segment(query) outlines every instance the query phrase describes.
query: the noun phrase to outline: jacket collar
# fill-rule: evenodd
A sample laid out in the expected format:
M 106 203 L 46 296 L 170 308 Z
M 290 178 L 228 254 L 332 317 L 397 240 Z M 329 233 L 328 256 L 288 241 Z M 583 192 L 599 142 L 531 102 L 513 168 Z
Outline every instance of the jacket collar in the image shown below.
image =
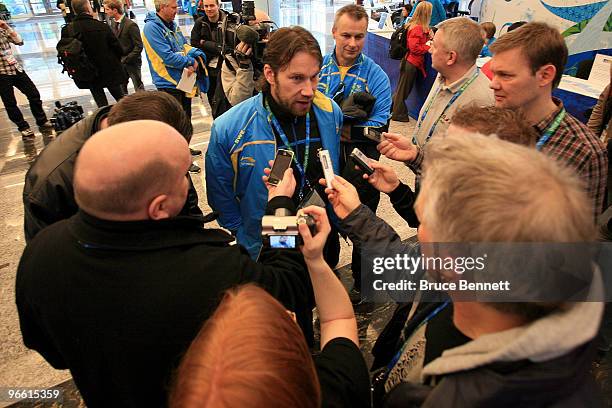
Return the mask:
M 139 251 L 152 250 L 189 245 L 204 244 L 216 246 L 227 246 L 233 239 L 230 235 L 219 229 L 204 229 L 203 224 L 207 219 L 201 217 L 181 216 L 159 221 L 148 220 L 123 222 L 103 220 L 79 210 L 80 211 L 69 220 L 69 228 L 74 235 L 79 245 L 84 248 L 121 251 L 135 250 Z
M 593 301 L 572 303 L 569 309 L 548 315 L 529 324 L 500 332 L 488 334 L 471 341 L 461 346 L 444 351 L 442 355 L 425 366 L 422 373 L 422 377 L 447 374 L 471 369 L 498 362 L 509 362 L 525 360 L 536 362 L 542 362 L 554 359 L 569 353 L 574 349 L 592 340 L 598 333 L 604 307 L 602 302 Z M 594 265 L 592 281 L 588 296 L 589 299 L 603 299 L 603 282 L 600 268 Z
M 364 62 L 365 58 L 365 57 L 362 51 L 356 59 L 354 64 L 351 65 L 351 68 L 357 66 L 358 66 Z M 334 49 L 330 55 L 333 62 L 338 68 L 339 66 L 336 56 L 335 47 Z

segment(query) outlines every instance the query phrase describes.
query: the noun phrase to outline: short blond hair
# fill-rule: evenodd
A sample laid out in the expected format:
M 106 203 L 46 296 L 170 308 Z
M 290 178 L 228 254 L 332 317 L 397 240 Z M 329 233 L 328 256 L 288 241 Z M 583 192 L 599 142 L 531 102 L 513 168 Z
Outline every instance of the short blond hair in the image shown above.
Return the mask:
M 155 11 L 159 12 L 162 6 L 167 6 L 172 0 L 154 0 Z M 176 1 L 178 0 L 173 0 Z
M 416 198 L 423 224 L 427 226 L 433 240 L 437 242 L 590 242 L 595 236 L 591 207 L 584 184 L 573 171 L 534 149 L 475 133 L 449 136 L 430 140 L 426 148 L 421 194 Z M 537 186 L 532 182 L 538 180 Z
M 456 51 L 458 61 L 469 65 L 474 65 L 484 45 L 484 41 L 481 34 L 481 28 L 479 24 L 467 17 L 457 17 L 443 21 L 437 25 L 439 31 L 443 32 L 444 38 L 443 43 L 446 51 Z

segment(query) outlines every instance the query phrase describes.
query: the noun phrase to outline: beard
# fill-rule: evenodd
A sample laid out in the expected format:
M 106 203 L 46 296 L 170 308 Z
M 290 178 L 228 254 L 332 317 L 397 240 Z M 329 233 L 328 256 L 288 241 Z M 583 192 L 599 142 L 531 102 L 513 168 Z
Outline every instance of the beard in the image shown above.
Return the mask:
M 272 90 L 271 94 L 278 105 L 284 112 L 293 115 L 291 116 L 301 117 L 305 116 L 311 109 L 312 103 L 313 98 L 301 98 L 297 100 L 292 100 L 289 98 L 284 98 L 280 96 L 277 90 Z M 308 102 L 306 103 L 299 103 L 301 102 Z

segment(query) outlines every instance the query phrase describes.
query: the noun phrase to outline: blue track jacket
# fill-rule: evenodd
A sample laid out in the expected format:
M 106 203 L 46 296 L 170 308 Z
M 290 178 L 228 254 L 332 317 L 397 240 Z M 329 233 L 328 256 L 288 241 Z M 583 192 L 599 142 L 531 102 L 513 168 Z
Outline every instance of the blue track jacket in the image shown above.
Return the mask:
M 184 68 L 192 66 L 197 58 L 199 65 L 207 60 L 204 52 L 197 48 L 191 47 L 184 37 L 176 23 L 172 22 L 172 30 L 167 27 L 155 12 L 151 11 L 146 15 L 142 38 L 153 82 L 156 88 L 175 88 L 180 80 Z M 198 81 L 196 85 L 205 93 L 208 88 L 208 77 L 198 74 Z M 192 98 L 195 94 L 195 85 L 193 91 L 186 95 Z
M 263 94 L 261 93 L 235 106 L 214 121 L 205 161 L 207 199 L 211 208 L 219 213 L 219 222 L 222 227 L 236 232 L 237 241 L 247 249 L 252 257 L 256 258 L 261 247 L 261 222 L 267 203 L 268 191 L 261 178 L 269 161 L 274 159 L 277 150 L 276 141 L 263 101 Z M 317 91 L 312 105 L 314 110 L 323 148 L 329 150 L 335 173 L 339 175 L 339 155 L 340 133 L 342 125 L 342 113 L 337 104 Z
M 344 98 L 346 98 L 353 92 L 357 92 L 366 91 L 376 97 L 376 101 L 371 113 L 368 121 L 358 122 L 354 125 L 359 127 L 369 126 L 378 127 L 386 125 L 389 121 L 392 102 L 392 96 L 389 79 L 386 73 L 373 60 L 362 53 L 357 58 L 355 64 L 350 67 L 343 81 L 340 78 L 340 73 L 334 51 L 324 57 L 321 71 L 319 77 L 319 81 L 318 90 L 332 99 L 340 89 L 342 81 L 344 84 Z

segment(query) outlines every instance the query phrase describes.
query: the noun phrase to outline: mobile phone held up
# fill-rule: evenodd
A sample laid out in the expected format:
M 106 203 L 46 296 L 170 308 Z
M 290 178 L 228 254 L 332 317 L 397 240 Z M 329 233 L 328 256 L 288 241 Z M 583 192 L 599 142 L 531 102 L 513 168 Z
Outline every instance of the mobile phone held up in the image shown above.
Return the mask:
M 330 155 L 328 150 L 319 150 L 318 154 L 323 170 L 327 188 L 333 189 L 333 184 L 334 175 L 332 163 Z
M 365 127 L 364 130 L 364 136 L 367 138 L 376 142 L 381 142 L 383 139 L 382 135 L 382 131 L 380 128 L 372 127 Z
M 285 172 L 291 165 L 292 160 L 294 155 L 293 151 L 282 149 L 278 149 L 268 180 L 268 183 L 275 186 L 279 184 L 283 178 Z
M 354 148 L 350 155 L 350 156 L 358 167 L 365 173 L 368 175 L 372 175 L 374 173 L 374 169 L 368 164 L 370 159 L 361 152 L 358 148 Z

